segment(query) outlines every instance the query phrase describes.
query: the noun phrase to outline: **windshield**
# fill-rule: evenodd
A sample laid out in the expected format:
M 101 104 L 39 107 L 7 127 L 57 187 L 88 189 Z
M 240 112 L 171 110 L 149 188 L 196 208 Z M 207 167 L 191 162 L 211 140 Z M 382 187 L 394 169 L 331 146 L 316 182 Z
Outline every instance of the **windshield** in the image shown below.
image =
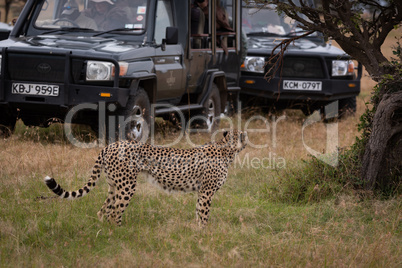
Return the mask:
M 41 10 L 34 23 L 35 27 L 40 29 L 57 30 L 62 30 L 67 29 L 80 31 L 84 30 L 89 31 L 101 31 L 109 32 L 114 30 L 138 33 L 145 31 L 145 25 L 147 13 L 147 2 L 142 0 L 78 0 L 47 0 L 43 2 Z
M 288 36 L 302 34 L 300 33 L 304 32 L 301 28 L 297 27 L 298 23 L 294 20 L 284 15 L 280 15 L 275 11 L 274 6 L 257 7 L 253 6 L 254 7 L 243 7 L 243 14 L 242 12 L 243 20 L 242 24 L 243 28 L 243 32 L 249 36 L 254 35 L 271 35 Z

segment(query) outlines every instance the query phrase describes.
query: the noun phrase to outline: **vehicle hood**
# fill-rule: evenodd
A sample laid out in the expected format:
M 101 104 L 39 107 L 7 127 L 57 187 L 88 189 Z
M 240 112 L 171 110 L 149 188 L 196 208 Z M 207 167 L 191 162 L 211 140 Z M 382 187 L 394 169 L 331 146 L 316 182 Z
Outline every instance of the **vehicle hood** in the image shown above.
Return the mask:
M 141 46 L 140 42 L 134 43 L 129 43 L 115 39 L 98 37 L 78 36 L 56 35 L 40 35 L 33 37 L 28 37 L 10 38 L 1 42 L 0 41 L 0 46 L 9 48 L 10 49 L 19 49 L 23 50 L 26 49 L 32 51 L 34 50 L 38 52 L 42 51 L 55 51 L 66 52 L 66 50 L 73 54 L 86 54 L 90 51 L 97 54 L 122 55 L 129 53 L 132 57 L 133 52 L 138 50 Z
M 324 42 L 321 38 L 301 38 L 291 43 L 288 47 L 286 53 L 293 54 L 324 54 L 330 56 L 343 56 L 347 54 L 342 50 Z M 284 40 L 288 39 L 283 37 L 274 37 L 252 36 L 248 38 L 248 53 L 251 54 L 270 55 L 273 49 Z M 280 46 L 276 50 L 278 53 L 280 50 Z
M 0 22 L 0 31 L 11 31 L 13 28 L 14 27 L 10 25 L 3 22 Z

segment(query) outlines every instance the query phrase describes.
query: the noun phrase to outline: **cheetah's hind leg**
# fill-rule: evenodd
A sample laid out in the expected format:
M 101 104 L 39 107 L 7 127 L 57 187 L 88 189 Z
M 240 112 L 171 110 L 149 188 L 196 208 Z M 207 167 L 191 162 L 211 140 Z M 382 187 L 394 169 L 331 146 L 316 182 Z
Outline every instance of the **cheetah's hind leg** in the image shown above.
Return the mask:
M 119 176 L 114 179 L 115 182 L 118 182 L 116 187 L 112 187 L 109 183 L 109 195 L 101 209 L 98 213 L 98 217 L 100 218 L 106 215 L 107 218 L 110 223 L 119 225 L 120 227 L 122 216 L 135 192 L 136 182 L 138 171 L 136 173 L 135 171 L 132 173 Z
M 114 204 L 115 200 L 114 193 L 114 187 L 109 186 L 108 196 L 100 210 L 99 210 L 97 214 L 98 218 L 102 223 L 103 221 L 104 215 L 109 221 L 110 216 L 112 213 L 111 208 Z

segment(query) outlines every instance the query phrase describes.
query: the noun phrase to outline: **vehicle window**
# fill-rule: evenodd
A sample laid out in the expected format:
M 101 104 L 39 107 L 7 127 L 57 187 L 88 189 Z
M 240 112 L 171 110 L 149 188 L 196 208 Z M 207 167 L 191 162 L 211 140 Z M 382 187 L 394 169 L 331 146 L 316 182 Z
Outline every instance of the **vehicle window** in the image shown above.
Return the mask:
M 43 1 L 43 5 L 40 13 L 36 20 L 35 25 L 40 27 L 41 26 L 45 23 L 44 22 L 48 21 L 50 22 L 53 18 L 54 5 L 54 1 L 50 0 L 48 1 Z
M 220 1 L 216 1 L 215 13 L 217 47 L 225 50 L 236 47 L 236 25 L 233 24 L 233 19 L 235 15 L 233 8 L 235 0 L 222 0 Z M 191 12 L 191 47 L 195 49 L 211 49 L 210 39 L 211 41 L 212 30 L 210 26 L 211 18 L 211 14 L 209 14 L 209 2 L 205 1 L 198 4 L 196 0 L 192 5 Z
M 154 39 L 157 44 L 158 44 L 162 43 L 162 39 L 165 38 L 166 28 L 167 27 L 174 26 L 173 16 L 172 11 L 171 2 L 169 1 L 163 0 L 159 0 L 157 4 L 156 18 L 155 31 Z
M 47 29 L 70 28 L 82 28 L 91 29 L 95 31 L 108 31 L 116 29 L 122 30 L 123 29 L 133 30 L 133 32 L 143 32 L 145 29 L 145 24 L 147 12 L 147 8 L 146 1 L 134 1 L 124 0 L 95 2 L 90 0 L 86 1 L 79 0 L 48 0 L 43 2 L 42 8 L 34 23 L 35 27 Z M 87 6 L 84 6 L 84 2 L 86 2 Z
M 236 46 L 235 43 L 235 25 L 233 25 L 233 18 L 235 14 L 232 13 L 234 12 L 233 8 L 228 8 L 234 6 L 234 0 L 227 0 L 225 1 L 217 1 L 216 12 L 216 21 L 217 43 L 218 47 L 222 48 L 226 53 L 228 48 L 233 48 Z
M 248 7 L 243 7 L 243 23 L 242 21 L 243 28 L 243 32 L 248 35 L 253 34 L 268 34 L 284 36 L 287 35 L 296 35 L 300 34 L 305 31 L 298 27 L 298 22 L 286 16 L 278 14 L 273 6 L 270 5 L 263 8 L 258 6 Z
M 205 12 L 208 10 L 207 2 L 202 2 L 194 1 L 191 6 L 191 11 L 190 15 L 191 23 L 191 48 L 196 49 L 204 49 L 210 47 L 207 41 L 209 34 L 208 35 L 209 29 L 208 25 L 209 21 L 209 13 Z
M 223 31 L 227 31 L 229 30 L 231 31 L 235 29 L 235 25 L 233 25 L 233 17 L 235 16 L 234 12 L 233 7 L 235 3 L 235 0 L 227 0 L 225 1 L 218 1 L 217 10 L 217 24 L 218 24 L 217 28 L 218 32 L 220 29 L 218 28 L 231 27 L 228 29 L 223 29 Z M 229 26 L 225 25 L 224 26 L 225 22 L 229 22 Z M 218 25 L 221 24 L 223 25 Z

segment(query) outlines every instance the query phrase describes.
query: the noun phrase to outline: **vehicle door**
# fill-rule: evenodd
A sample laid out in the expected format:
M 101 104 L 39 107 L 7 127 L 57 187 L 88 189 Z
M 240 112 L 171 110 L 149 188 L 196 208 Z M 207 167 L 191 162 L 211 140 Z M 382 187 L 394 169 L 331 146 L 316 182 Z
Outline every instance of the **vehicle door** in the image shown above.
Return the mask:
M 171 102 L 173 104 L 177 103 L 181 98 L 185 90 L 185 80 L 183 76 L 183 48 L 181 44 L 165 44 L 167 45 L 156 49 L 154 64 L 157 77 L 157 100 L 163 100 Z M 172 2 L 168 0 L 158 0 L 156 11 L 154 39 L 156 44 L 162 44 L 163 40 L 165 37 L 167 27 L 176 27 L 174 19 Z
M 189 17 L 190 26 L 188 30 L 190 35 L 188 65 L 189 65 L 188 72 L 188 91 L 191 93 L 201 90 L 200 88 L 204 83 L 206 75 L 208 63 L 211 61 L 212 57 L 211 36 L 209 28 L 209 23 L 210 19 L 208 6 L 204 6 L 196 1 L 192 4 L 191 3 L 188 19 Z

